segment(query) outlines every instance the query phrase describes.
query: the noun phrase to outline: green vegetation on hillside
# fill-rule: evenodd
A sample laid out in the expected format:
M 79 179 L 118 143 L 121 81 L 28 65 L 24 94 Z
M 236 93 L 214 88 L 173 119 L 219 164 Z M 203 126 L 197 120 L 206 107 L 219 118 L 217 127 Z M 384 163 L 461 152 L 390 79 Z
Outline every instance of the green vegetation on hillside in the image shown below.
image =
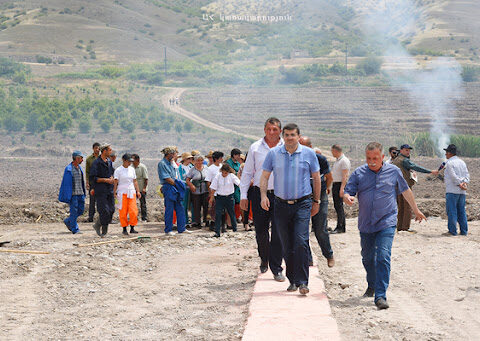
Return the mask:
M 401 141 L 399 138 L 398 144 L 407 143 L 413 147 L 416 154 L 423 156 L 444 156 L 438 154 L 434 140 L 437 138 L 428 132 L 422 132 L 420 133 L 410 134 L 402 138 Z M 472 157 L 480 157 L 480 136 L 457 134 L 450 135 L 450 142 L 456 145 L 461 156 Z

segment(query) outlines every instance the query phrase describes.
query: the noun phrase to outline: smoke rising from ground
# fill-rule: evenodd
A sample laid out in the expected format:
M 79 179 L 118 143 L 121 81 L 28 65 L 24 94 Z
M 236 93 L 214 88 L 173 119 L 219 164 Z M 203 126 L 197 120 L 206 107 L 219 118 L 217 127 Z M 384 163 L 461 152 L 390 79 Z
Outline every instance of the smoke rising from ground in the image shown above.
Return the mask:
M 417 28 L 422 25 L 425 18 L 424 9 L 411 0 L 386 1 L 382 0 L 369 3 L 370 9 L 363 14 L 365 28 L 372 38 L 381 43 L 384 55 L 391 61 L 402 63 L 402 69 L 386 72 L 392 85 L 405 89 L 412 100 L 417 106 L 419 116 L 429 115 L 431 122 L 430 132 L 438 153 L 443 155 L 443 149 L 448 145 L 452 131 L 448 124 L 448 118 L 455 115 L 455 109 L 454 101 L 460 99 L 463 93 L 461 72 L 462 68 L 454 58 L 446 57 L 440 57 L 432 60 L 423 68 L 419 68 L 417 61 L 399 41 L 412 36 Z

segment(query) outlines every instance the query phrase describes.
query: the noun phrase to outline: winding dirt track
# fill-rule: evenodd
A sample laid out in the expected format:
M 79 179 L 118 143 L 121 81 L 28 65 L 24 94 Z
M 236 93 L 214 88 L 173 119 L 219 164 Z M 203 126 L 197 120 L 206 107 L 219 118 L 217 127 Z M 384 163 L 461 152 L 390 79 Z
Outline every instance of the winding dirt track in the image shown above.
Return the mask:
M 226 128 L 217 124 L 200 117 L 196 114 L 184 109 L 179 105 L 169 105 L 169 99 L 177 97 L 181 99 L 181 95 L 188 89 L 184 88 L 175 88 L 162 96 L 161 101 L 164 107 L 173 112 L 180 114 L 186 118 L 198 123 L 206 127 L 222 132 L 229 134 L 234 134 L 250 139 L 256 140 L 260 138 L 259 136 L 250 135 L 241 133 L 228 128 Z

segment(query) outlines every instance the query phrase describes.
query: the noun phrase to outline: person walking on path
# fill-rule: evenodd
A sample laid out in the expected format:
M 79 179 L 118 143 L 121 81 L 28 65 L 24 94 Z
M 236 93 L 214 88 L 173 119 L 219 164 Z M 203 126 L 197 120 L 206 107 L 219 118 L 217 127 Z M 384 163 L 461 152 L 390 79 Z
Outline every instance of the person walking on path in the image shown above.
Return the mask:
M 410 189 L 416 184 L 416 176 L 415 171 L 428 174 L 438 175 L 438 170 L 429 170 L 417 165 L 410 160 L 410 155 L 413 148 L 407 144 L 405 144 L 400 147 L 400 151 L 397 157 L 391 163 L 399 168 Z M 404 231 L 415 232 L 410 230 L 411 218 L 412 220 L 411 208 L 408 203 L 402 195 L 397 196 L 398 206 L 397 231 Z
M 60 188 L 58 200 L 65 203 L 69 204 L 70 210 L 70 214 L 64 221 L 64 222 L 68 229 L 73 234 L 81 233 L 77 221 L 78 216 L 82 215 L 84 211 L 85 197 L 85 184 L 82 169 L 80 165 L 83 161 L 83 154 L 79 151 L 74 151 L 72 154 L 73 161 L 65 168 Z
M 211 182 L 210 189 L 210 197 L 209 201 L 212 205 L 214 200 L 216 201 L 215 208 L 215 237 L 220 237 L 222 216 L 225 209 L 230 217 L 232 228 L 235 233 L 237 230 L 237 223 L 235 218 L 234 205 L 234 186 L 240 184 L 240 179 L 233 173 L 233 169 L 227 164 L 223 164 L 220 171 Z
M 130 225 L 130 233 L 134 234 L 138 233 L 134 228 L 137 224 L 138 220 L 137 219 L 138 211 L 136 199 L 141 197 L 139 187 L 137 182 L 135 169 L 131 165 L 134 160 L 131 154 L 126 153 L 122 157 L 123 164 L 114 171 L 114 192 L 118 202 L 117 207 L 119 210 L 119 218 L 123 231 L 123 235 L 128 235 L 127 227 Z
M 213 163 L 208 166 L 207 175 L 206 180 L 209 188 L 211 183 L 217 174 L 219 174 L 222 164 L 224 155 L 223 152 L 217 151 L 212 153 L 212 159 Z M 210 230 L 213 231 L 216 217 L 216 211 L 215 209 L 216 201 L 209 202 L 209 213 L 211 221 L 210 224 Z M 222 232 L 225 232 L 224 222 L 222 222 Z
M 279 119 L 272 117 L 267 119 L 264 125 L 264 130 L 265 136 L 261 139 L 255 142 L 250 146 L 242 172 L 240 185 L 241 197 L 240 205 L 242 210 L 248 210 L 248 197 L 250 188 L 250 197 L 252 208 L 258 252 L 261 261 L 260 266 L 261 273 L 267 272 L 269 265 L 276 281 L 285 281 L 285 277 L 282 273 L 283 270 L 282 265 L 283 252 L 281 243 L 277 232 L 275 220 L 273 219 L 275 210 L 275 203 L 273 190 L 274 186 L 274 175 L 270 177 L 267 188 L 267 193 L 270 203 L 269 211 L 261 208 L 260 179 L 262 175 L 262 167 L 266 156 L 271 149 L 283 145 L 283 140 L 281 137 L 281 123 Z M 271 225 L 271 236 L 269 231 Z M 253 179 L 253 186 L 250 185 Z
M 346 204 L 352 206 L 357 195 L 359 204 L 358 227 L 360 233 L 362 262 L 366 271 L 368 287 L 363 297 L 374 297 L 374 301 L 378 309 L 387 309 L 389 306 L 387 302 L 386 292 L 389 285 L 390 275 L 391 250 L 395 233 L 395 226 L 397 219 L 397 206 L 396 201 L 397 195 L 402 195 L 414 210 L 416 220 L 420 222 L 427 219 L 416 205 L 413 193 L 407 184 L 399 168 L 393 165 L 383 163 L 384 156 L 382 144 L 374 142 L 367 144 L 365 151 L 367 163 L 357 168 L 351 175 L 345 189 L 343 199 Z
M 147 194 L 148 178 L 148 169 L 144 164 L 140 162 L 140 158 L 138 154 L 132 154 L 133 160 L 133 166 L 135 170 L 137 183 L 141 194 L 140 201 L 141 220 L 146 223 L 148 218 L 147 211 L 146 198 Z
M 344 155 L 340 146 L 335 144 L 331 148 L 332 154 L 336 159 L 332 167 L 332 178 L 333 176 L 332 194 L 334 205 L 335 210 L 337 215 L 337 226 L 331 233 L 335 234 L 338 233 L 346 233 L 346 222 L 344 209 L 342 200 L 345 186 L 347 182 L 350 170 L 351 165 L 349 159 Z
M 164 197 L 165 215 L 165 233 L 168 235 L 175 235 L 173 228 L 173 212 L 176 211 L 177 221 L 177 232 L 181 233 L 185 232 L 190 233 L 190 231 L 185 228 L 186 222 L 184 209 L 182 204 L 185 191 L 186 188 L 184 183 L 176 178 L 176 170 L 172 164 L 172 161 L 177 152 L 175 147 L 167 147 L 162 150 L 164 157 L 159 163 L 157 168 L 161 186 Z
M 300 294 L 305 295 L 309 292 L 308 284 L 309 276 L 309 262 L 308 258 L 309 240 L 309 227 L 310 217 L 316 215 L 319 211 L 321 184 L 319 163 L 315 153 L 312 149 L 299 144 L 300 132 L 297 124 L 288 124 L 283 129 L 283 138 L 286 144 L 271 149 L 266 156 L 263 166 L 263 171 L 260 182 L 261 200 L 261 206 L 266 211 L 270 210 L 271 203 L 267 195 L 268 181 L 272 171 L 275 177 L 274 182 L 275 203 L 274 218 L 277 230 L 283 247 L 286 260 L 286 274 L 290 284 L 286 291 L 295 291 L 299 289 Z M 312 197 L 312 186 L 309 179 L 313 178 L 313 200 Z
M 99 236 L 104 237 L 108 232 L 108 225 L 111 223 L 115 208 L 113 188 L 114 180 L 113 176 L 114 172 L 112 162 L 109 157 L 112 150 L 110 144 L 104 144 L 100 146 L 100 156 L 94 161 L 90 170 L 90 181 L 93 186 L 93 193 L 96 197 L 97 210 L 99 214 L 99 218 L 95 222 L 93 227 Z
M 328 267 L 333 267 L 335 263 L 332 247 L 331 246 L 329 234 L 327 230 L 328 220 L 328 194 L 332 181 L 332 176 L 330 170 L 328 161 L 326 157 L 316 152 L 315 154 L 318 160 L 320 168 L 321 183 L 320 202 L 320 206 L 319 211 L 316 215 L 311 217 L 312 228 L 320 247 L 323 255 L 327 260 Z M 310 137 L 302 136 L 299 141 L 300 144 L 313 149 L 313 147 Z M 313 267 L 313 259 L 310 246 L 308 250 L 309 254 L 309 265 Z
M 241 152 L 239 149 L 235 148 L 231 150 L 231 158 L 226 161 L 226 162 L 232 169 L 234 174 L 238 177 L 239 177 L 239 173 L 241 165 L 240 160 Z M 241 212 L 239 204 L 240 202 L 240 189 L 236 184 L 235 187 L 234 197 L 235 205 L 235 219 L 236 219 L 241 216 Z M 228 218 L 227 221 L 227 226 L 232 227 L 231 223 Z
M 444 235 L 451 236 L 457 235 L 457 221 L 460 227 L 460 234 L 466 236 L 468 232 L 468 228 L 467 217 L 465 208 L 467 187 L 470 180 L 468 169 L 464 161 L 457 157 L 457 148 L 454 144 L 450 144 L 445 150 L 447 161 L 445 165 L 445 169 L 444 178 L 446 190 L 446 207 L 448 219 L 448 232 L 444 233 Z
M 207 172 L 207 166 L 203 164 L 204 158 L 201 154 L 194 155 L 194 167 L 189 170 L 186 177 L 186 183 L 190 190 L 193 204 L 193 216 L 194 222 L 193 227 L 201 228 L 201 219 L 203 215 L 203 222 L 207 224 L 208 202 L 208 198 L 209 194 L 208 187 L 206 180 Z
M 93 153 L 87 157 L 86 162 L 85 170 L 86 176 L 86 187 L 89 194 L 89 209 L 88 222 L 93 222 L 94 217 L 95 213 L 95 196 L 92 194 L 91 189 L 93 188 L 91 183 L 90 182 L 90 170 L 93 163 L 99 156 L 100 154 L 100 143 L 96 142 L 92 145 Z

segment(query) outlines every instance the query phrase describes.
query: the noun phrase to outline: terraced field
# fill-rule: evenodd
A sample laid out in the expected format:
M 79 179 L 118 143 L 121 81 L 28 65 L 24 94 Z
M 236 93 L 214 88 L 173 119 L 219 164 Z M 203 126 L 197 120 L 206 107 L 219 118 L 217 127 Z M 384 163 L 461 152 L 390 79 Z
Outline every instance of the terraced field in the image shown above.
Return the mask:
M 405 91 L 399 88 L 385 87 L 321 87 L 319 88 L 233 88 L 195 89 L 185 92 L 182 98 L 182 105 L 206 119 L 226 127 L 251 134 L 261 135 L 263 123 L 267 117 L 278 116 L 284 123 L 291 122 L 299 124 L 303 134 L 311 135 L 316 145 L 330 145 L 334 143 L 340 143 L 347 146 L 355 146 L 374 139 L 386 144 L 395 143 L 408 133 L 429 131 L 431 124 L 431 112 L 418 112 L 418 108 Z M 466 86 L 463 98 L 454 102 L 457 111 L 448 113 L 446 121 L 452 133 L 477 134 L 480 130 L 479 114 L 480 102 L 478 95 L 480 83 Z

